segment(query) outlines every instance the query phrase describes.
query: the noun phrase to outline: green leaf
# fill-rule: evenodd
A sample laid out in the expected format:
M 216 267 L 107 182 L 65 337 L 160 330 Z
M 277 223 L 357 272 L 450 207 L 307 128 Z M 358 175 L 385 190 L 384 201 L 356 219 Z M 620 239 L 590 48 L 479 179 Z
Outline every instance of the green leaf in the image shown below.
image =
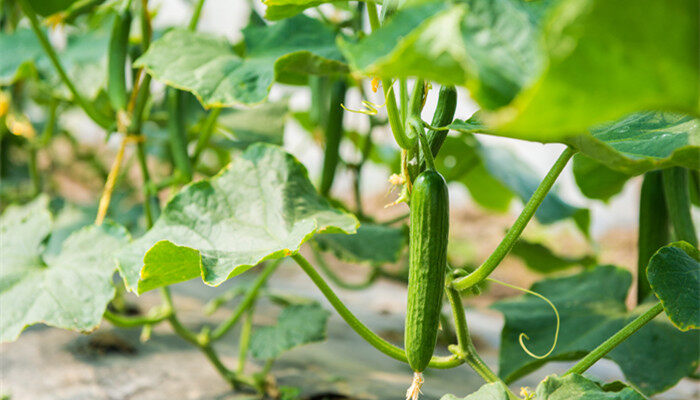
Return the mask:
M 510 254 L 514 255 L 522 260 L 528 268 L 534 271 L 545 274 L 567 269 L 574 266 L 588 266 L 594 264 L 596 261 L 594 256 L 586 255 L 579 257 L 569 257 L 556 254 L 547 247 L 540 243 L 531 242 L 524 239 L 520 239 L 515 244 L 512 249 Z
M 646 398 L 635 390 L 623 384 L 607 385 L 601 385 L 578 374 L 572 374 L 561 377 L 551 375 L 545 378 L 538 386 L 532 400 L 643 400 Z M 461 399 L 451 394 L 443 396 L 440 400 L 510 400 L 508 394 L 500 383 L 491 383 L 482 386 L 478 391 Z
M 253 108 L 227 110 L 221 113 L 217 120 L 217 128 L 227 136 L 230 140 L 230 144 L 238 148 L 246 148 L 253 143 L 260 142 L 282 145 L 283 141 L 285 118 L 287 114 L 288 110 L 286 102 L 267 102 Z
M 0 85 L 10 85 L 30 68 L 36 69 L 49 89 L 56 91 L 59 96 L 70 99 L 72 96 L 61 80 L 37 39 L 34 33 L 29 29 L 22 28 L 10 33 L 0 33 L 0 54 L 11 54 L 11 57 L 1 57 L 0 62 Z M 82 94 L 89 98 L 95 98 L 100 89 L 104 87 L 108 37 L 104 31 L 88 31 L 69 35 L 67 40 L 66 47 L 57 51 L 60 61 L 68 75 Z
M 295 16 L 300 13 L 309 8 L 316 7 L 322 4 L 336 2 L 341 0 L 263 0 L 263 4 L 266 6 L 265 13 L 265 18 L 270 21 L 279 20 Z
M 654 169 L 658 169 L 670 166 L 681 166 L 693 169 L 700 169 L 700 120 L 679 114 L 656 112 L 644 112 L 630 115 L 615 122 L 595 127 L 590 130 L 591 135 L 583 136 L 570 140 L 570 144 L 578 148 L 581 152 L 613 169 L 629 175 L 636 175 Z
M 500 383 L 495 383 L 489 383 L 484 385 L 477 391 L 463 398 L 450 394 L 443 395 L 440 400 L 510 400 L 507 389 Z
M 250 350 L 253 357 L 260 360 L 268 360 L 277 358 L 284 352 L 301 345 L 326 340 L 326 323 L 330 313 L 317 303 L 308 305 L 293 305 L 285 308 L 279 316 L 277 325 L 259 328 L 253 332 L 250 343 Z
M 555 375 L 550 375 L 538 385 L 535 396 L 535 400 L 610 400 L 643 400 L 646 398 L 634 389 L 630 387 L 614 385 L 610 388 L 620 390 L 606 390 L 607 386 L 602 386 L 578 374 L 570 374 L 562 377 Z
M 647 309 L 650 305 L 644 304 L 631 311 L 626 310 L 625 301 L 632 277 L 628 271 L 612 266 L 600 266 L 571 276 L 548 279 L 535 283 L 530 289 L 548 298 L 557 307 L 561 320 L 561 328 L 556 348 L 550 356 L 543 360 L 534 359 L 527 355 L 520 346 L 518 340 L 520 333 L 526 333 L 530 339 L 524 342 L 534 354 L 544 354 L 551 345 L 555 328 L 555 318 L 549 305 L 535 296 L 527 295 L 494 303 L 494 307 L 503 313 L 506 321 L 501 336 L 501 350 L 499 359 L 500 375 L 509 382 L 516 379 L 553 360 L 572 360 L 580 358 L 595 348 Z M 663 315 L 650 322 L 609 353 L 606 357 L 617 363 L 628 380 L 647 395 L 663 391 L 671 387 L 697 368 L 700 351 L 700 338 L 697 331 L 679 332 Z
M 66 9 L 78 0 L 28 0 L 29 3 L 34 11 L 38 14 L 42 16 L 47 16 Z
M 140 293 L 165 285 L 201 277 L 206 284 L 216 286 L 225 280 L 241 273 L 267 259 L 281 258 L 297 252 L 301 245 L 319 232 L 341 232 L 354 233 L 358 223 L 356 217 L 333 208 L 315 190 L 309 180 L 305 167 L 280 147 L 259 143 L 251 146 L 216 177 L 191 184 L 182 189 L 166 206 L 153 228 L 118 255 L 120 271 L 129 290 Z
M 355 234 L 324 234 L 316 236 L 315 240 L 320 246 L 322 250 L 331 251 L 341 260 L 352 263 L 366 262 L 375 265 L 394 263 L 398 261 L 407 244 L 407 234 L 406 229 L 370 223 L 362 223 Z
M 10 85 L 15 81 L 21 67 L 29 65 L 43 55 L 43 51 L 32 30 L 26 28 L 22 28 L 10 33 L 0 32 L 0 54 L 7 55 L 0 58 L 0 85 Z
M 700 328 L 700 276 L 700 252 L 691 245 L 685 242 L 675 242 L 659 249 L 650 260 L 647 269 L 647 276 L 650 284 L 656 295 L 660 300 L 669 319 L 682 331 Z
M 249 26 L 243 30 L 246 47 L 246 57 L 239 57 L 227 41 L 207 34 L 179 29 L 172 30 L 159 39 L 153 42 L 146 53 L 136 61 L 135 65 L 145 67 L 151 75 L 171 86 L 192 92 L 205 107 L 226 107 L 238 105 L 259 103 L 265 99 L 273 82 L 304 84 L 308 75 L 333 75 L 346 73 L 347 69 L 335 44 L 335 33 L 321 22 L 302 15 L 267 26 Z
M 578 187 L 585 196 L 589 198 L 602 200 L 607 202 L 609 199 L 621 192 L 625 184 L 632 176 L 622 173 L 612 169 L 597 161 L 585 155 L 578 153 L 573 158 L 573 164 L 572 168 L 574 177 Z
M 44 251 L 43 242 L 50 233 L 52 224 L 47 197 L 42 196 L 24 206 L 11 206 L 0 216 L 0 234 L 2 251 L 0 257 L 0 307 L 3 311 L 0 315 L 0 342 L 14 341 L 27 326 L 42 323 L 61 328 L 87 332 L 97 327 L 108 304 L 114 294 L 112 279 L 116 266 L 113 254 L 128 242 L 128 233 L 121 226 L 106 224 L 100 227 L 90 226 L 74 232 L 64 242 L 59 254 L 49 254 Z
M 385 26 L 355 44 L 344 42 L 340 46 L 353 68 L 367 75 L 391 78 L 418 76 L 447 85 L 459 85 L 467 87 L 474 98 L 484 107 L 495 108 L 508 104 L 525 84 L 537 77 L 542 67 L 543 60 L 537 25 L 535 7 L 526 2 L 510 0 L 465 0 L 452 6 L 443 2 L 433 2 L 415 7 L 408 7 L 397 12 Z
M 504 122 L 500 127 L 508 136 L 537 141 L 555 141 L 587 130 L 590 126 L 617 119 L 633 112 L 648 110 L 680 111 L 697 114 L 700 110 L 699 93 L 700 88 L 699 23 L 700 4 L 695 0 L 664 2 L 653 0 L 625 0 L 612 2 L 605 0 L 564 0 L 555 4 L 542 28 L 548 62 L 541 76 L 518 95 L 514 102 L 495 118 Z

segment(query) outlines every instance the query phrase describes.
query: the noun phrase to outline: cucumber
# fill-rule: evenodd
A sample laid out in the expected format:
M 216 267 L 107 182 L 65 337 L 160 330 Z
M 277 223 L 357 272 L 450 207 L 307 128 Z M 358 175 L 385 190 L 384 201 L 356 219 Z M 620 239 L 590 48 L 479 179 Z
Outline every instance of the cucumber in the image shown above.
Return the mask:
M 435 127 L 443 127 L 449 125 L 453 121 L 457 103 L 457 92 L 454 86 L 442 86 L 440 90 L 436 109 L 430 124 Z M 428 130 L 426 136 L 433 156 L 437 156 L 438 153 L 447 136 L 449 131 L 445 130 Z M 424 158 L 422 152 L 419 155 L 419 163 L 422 171 L 424 168 Z
M 675 240 L 680 240 L 685 241 L 696 247 L 698 246 L 698 240 L 691 213 L 692 204 L 690 199 L 689 176 L 688 170 L 682 167 L 671 167 L 662 171 L 662 177 L 665 197 L 669 218 L 673 227 L 674 236 Z
M 323 166 L 319 192 L 326 197 L 329 193 L 333 183 L 339 159 L 339 147 L 343 134 L 343 121 L 344 111 L 341 105 L 343 103 L 347 87 L 345 80 L 341 80 L 334 83 L 331 89 L 330 102 L 330 106 L 328 110 L 328 117 L 326 121 L 325 140 L 326 138 Z
M 128 98 L 126 83 L 126 71 L 125 69 L 127 56 L 129 36 L 132 18 L 131 10 L 127 7 L 116 15 L 112 29 L 109 46 L 108 61 L 107 91 L 108 97 L 113 108 L 118 111 L 126 109 Z
M 640 303 L 647 299 L 652 292 L 647 279 L 646 270 L 649 260 L 656 251 L 670 242 L 669 218 L 665 198 L 661 171 L 652 171 L 645 174 L 641 189 L 640 198 L 638 234 L 638 253 L 637 302 Z
M 420 174 L 414 182 L 410 205 L 410 242 L 408 298 L 405 328 L 405 343 L 406 355 L 410 366 L 417 373 L 421 372 L 429 365 L 436 343 L 445 278 L 449 222 L 449 204 L 447 184 L 444 179 L 437 171 L 430 169 Z

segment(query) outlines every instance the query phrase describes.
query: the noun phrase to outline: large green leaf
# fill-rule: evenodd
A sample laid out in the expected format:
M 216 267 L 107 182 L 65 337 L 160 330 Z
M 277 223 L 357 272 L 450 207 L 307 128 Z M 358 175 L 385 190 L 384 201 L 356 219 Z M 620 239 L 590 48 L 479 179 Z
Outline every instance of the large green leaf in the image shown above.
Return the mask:
M 78 0 L 28 0 L 28 2 L 36 13 L 43 16 L 47 16 L 66 9 Z
M 48 200 L 43 196 L 24 206 L 10 206 L 0 218 L 0 238 L 2 250 L 0 254 L 0 299 L 0 342 L 16 340 L 25 327 L 38 323 L 81 331 L 90 331 L 98 326 L 107 305 L 114 295 L 112 279 L 116 266 L 113 254 L 128 242 L 128 234 L 121 226 L 106 224 L 100 227 L 90 226 L 75 232 L 65 240 L 59 254 L 46 253 L 42 244 L 51 231 L 52 219 L 48 209 Z
M 646 398 L 635 390 L 623 384 L 607 385 L 601 385 L 578 374 L 572 374 L 561 377 L 551 375 L 545 378 L 538 386 L 531 400 L 643 400 Z M 508 394 L 500 383 L 491 383 L 482 386 L 478 391 L 461 399 L 451 394 L 443 396 L 440 400 L 510 400 Z
M 630 115 L 617 121 L 590 129 L 591 135 L 585 135 L 569 140 L 570 144 L 577 148 L 584 154 L 620 172 L 632 175 L 640 174 L 649 170 L 672 166 L 682 166 L 694 169 L 700 169 L 700 120 L 679 114 L 656 112 L 644 112 Z
M 42 56 L 42 49 L 34 34 L 30 29 L 25 28 L 23 29 L 18 29 L 10 33 L 0 32 L 0 54 L 5 54 L 0 59 L 0 84 L 5 85 L 12 84 L 18 73 L 21 66 L 29 64 Z
M 405 229 L 376 224 L 362 223 L 355 234 L 330 233 L 316 236 L 315 240 L 323 250 L 332 251 L 339 259 L 349 262 L 356 263 L 365 262 L 377 265 L 397 262 L 407 244 L 407 235 Z
M 695 0 L 661 1 L 651 0 L 564 0 L 556 3 L 543 27 L 548 63 L 540 78 L 519 94 L 510 107 L 500 113 L 500 120 L 508 121 L 500 127 L 510 136 L 531 140 L 554 141 L 576 134 L 586 132 L 590 126 L 619 118 L 630 113 L 645 110 L 676 110 L 697 114 L 700 110 L 700 57 L 700 31 L 699 24 L 700 4 Z
M 321 22 L 302 15 L 272 25 L 264 26 L 249 26 L 243 30 L 246 47 L 245 57 L 238 56 L 227 41 L 207 34 L 179 29 L 172 30 L 159 39 L 153 42 L 146 53 L 136 61 L 135 65 L 145 67 L 151 75 L 171 86 L 192 92 L 206 108 L 258 103 L 265 99 L 273 81 L 296 84 L 305 83 L 308 74 L 329 75 L 346 73 L 347 69 L 335 44 L 335 33 Z
M 153 228 L 118 255 L 119 267 L 128 288 L 138 293 L 201 276 L 205 283 L 215 286 L 227 279 L 241 273 L 267 259 L 280 258 L 295 253 L 303 243 L 319 232 L 354 232 L 358 224 L 356 217 L 333 208 L 315 190 L 309 180 L 304 166 L 280 147 L 267 144 L 253 144 L 216 177 L 191 184 L 180 191 L 166 206 Z
M 435 2 L 402 10 L 396 13 L 384 27 L 355 44 L 345 43 L 340 45 L 353 68 L 369 75 L 376 75 L 390 78 L 418 76 L 444 84 L 466 86 L 477 101 L 485 107 L 494 108 L 507 105 L 524 85 L 535 78 L 541 69 L 543 59 L 536 23 L 536 14 L 529 3 L 513 0 L 465 0 L 451 6 L 443 2 Z
M 94 98 L 99 90 L 104 86 L 108 36 L 103 31 L 90 31 L 68 36 L 66 47 L 57 51 L 63 67 L 80 92 L 89 98 Z M 49 88 L 55 89 L 60 96 L 71 99 L 71 94 L 63 84 L 54 67 L 46 56 L 35 35 L 30 29 L 21 28 L 11 33 L 0 32 L 0 54 L 11 55 L 0 58 L 0 85 L 10 85 L 28 68 L 35 68 L 46 82 Z
M 443 395 L 440 400 L 510 400 L 507 389 L 506 389 L 503 384 L 495 382 L 497 383 L 489 383 L 484 385 L 477 391 L 463 398 L 450 394 Z
M 576 136 L 550 138 L 543 141 L 560 141 L 580 150 L 582 154 L 622 174 L 637 175 L 650 170 L 664 168 L 670 166 L 681 166 L 693 169 L 700 169 L 700 120 L 685 115 L 666 112 L 642 112 L 629 115 L 613 122 L 596 125 L 586 130 L 587 133 Z M 451 129 L 465 133 L 485 133 L 503 136 L 504 132 L 489 127 L 484 122 L 484 113 L 476 113 L 466 121 L 456 120 L 450 125 Z M 604 195 L 615 190 L 622 177 L 618 175 L 612 178 L 607 190 L 600 193 Z M 588 165 L 587 168 L 598 169 L 597 165 Z
M 691 245 L 685 242 L 675 242 L 659 249 L 657 253 L 650 259 L 647 269 L 647 276 L 650 284 L 656 296 L 660 299 L 666 313 L 674 324 L 682 331 L 700 328 L 700 252 Z
M 276 325 L 256 329 L 251 337 L 250 348 L 251 353 L 254 358 L 262 360 L 276 359 L 284 352 L 304 344 L 326 340 L 326 323 L 330 313 L 318 304 L 314 303 L 307 305 L 293 305 L 285 308 L 280 315 Z
M 316 7 L 322 4 L 329 3 L 340 3 L 345 0 L 263 0 L 263 4 L 266 6 L 265 13 L 265 19 L 272 21 L 292 17 L 300 13 L 309 8 Z
M 626 400 L 645 400 L 644 396 L 632 388 L 622 385 L 611 385 L 609 389 L 606 384 L 602 386 L 578 374 L 571 374 L 561 377 L 554 375 L 550 375 L 538 385 L 535 395 L 535 400 Z
M 537 355 L 549 351 L 555 330 L 555 318 L 551 308 L 538 297 L 527 295 L 494 303 L 494 307 L 503 313 L 506 321 L 502 332 L 499 362 L 501 376 L 508 381 L 516 379 L 552 360 L 571 360 L 579 358 L 595 348 L 647 309 L 650 305 L 644 304 L 631 311 L 626 310 L 625 301 L 631 281 L 631 274 L 625 270 L 611 266 L 602 266 L 571 276 L 543 280 L 533 285 L 532 290 L 546 297 L 557 307 L 561 320 L 561 327 L 556 348 L 550 356 L 543 360 L 534 359 L 527 355 L 519 345 L 518 338 L 521 333 L 526 333 L 531 340 L 525 341 L 528 348 Z M 660 316 L 646 325 L 609 353 L 606 357 L 617 363 L 629 381 L 646 394 L 653 394 L 667 389 L 695 370 L 698 364 L 700 338 L 697 331 L 681 332 L 672 325 L 665 316 Z

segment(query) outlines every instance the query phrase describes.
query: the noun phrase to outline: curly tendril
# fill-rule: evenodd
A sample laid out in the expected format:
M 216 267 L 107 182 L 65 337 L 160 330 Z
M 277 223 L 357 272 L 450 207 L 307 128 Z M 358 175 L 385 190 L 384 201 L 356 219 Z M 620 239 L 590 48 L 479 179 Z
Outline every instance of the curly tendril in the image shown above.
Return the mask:
M 556 317 L 556 328 L 553 343 L 550 349 L 546 354 L 539 356 L 531 352 L 525 345 L 524 340 L 528 340 L 530 339 L 527 334 L 523 332 L 519 336 L 519 343 L 523 350 L 530 356 L 537 359 L 543 359 L 549 356 L 554 350 L 557 344 L 560 326 L 560 317 L 557 309 L 551 301 L 542 295 L 533 291 L 513 285 L 491 278 L 485 278 L 488 280 L 495 283 L 517 290 L 536 296 L 548 303 L 553 310 Z

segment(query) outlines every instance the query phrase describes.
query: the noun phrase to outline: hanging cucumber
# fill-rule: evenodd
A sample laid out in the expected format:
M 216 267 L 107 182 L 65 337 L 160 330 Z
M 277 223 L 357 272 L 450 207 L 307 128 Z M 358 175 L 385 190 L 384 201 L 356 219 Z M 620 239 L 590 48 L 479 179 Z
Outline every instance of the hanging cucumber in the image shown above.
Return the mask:
M 319 191 L 322 195 L 327 196 L 333 183 L 335 173 L 339 159 L 339 147 L 343 133 L 343 109 L 341 106 L 344 100 L 346 89 L 346 83 L 343 79 L 334 83 L 331 89 L 330 104 L 325 133 L 325 149 L 323 166 L 320 187 Z
M 684 240 L 697 248 L 698 243 L 697 234 L 693 222 L 691 212 L 692 205 L 691 204 L 689 188 L 689 177 L 688 170 L 682 167 L 672 167 L 662 171 L 665 197 L 669 218 L 673 226 L 674 236 L 675 240 Z
M 114 21 L 109 44 L 108 63 L 107 90 L 108 97 L 113 108 L 118 111 L 126 109 L 128 98 L 126 83 L 126 62 L 128 50 L 129 38 L 132 16 L 130 9 L 130 1 L 127 1 L 125 8 L 116 14 Z
M 651 291 L 646 275 L 646 268 L 649 260 L 657 250 L 670 242 L 669 236 L 669 221 L 665 198 L 661 171 L 650 171 L 645 174 L 641 189 L 640 196 L 638 235 L 638 255 L 637 300 L 639 304 L 648 297 Z
M 407 398 L 417 398 L 422 381 L 422 372 L 429 365 L 436 343 L 445 277 L 449 223 L 449 204 L 447 184 L 442 176 L 431 167 L 419 175 L 414 182 L 410 205 L 410 241 L 408 298 L 405 328 L 405 346 L 407 359 L 414 372 L 414 382 L 407 392 Z
M 442 86 L 440 90 L 436 109 L 430 124 L 435 127 L 444 127 L 452 123 L 456 109 L 457 101 L 457 92 L 454 86 Z M 427 139 L 433 156 L 437 155 L 448 134 L 449 130 L 434 130 L 430 129 L 426 134 Z M 422 153 L 419 156 L 419 165 L 424 169 L 424 159 Z

